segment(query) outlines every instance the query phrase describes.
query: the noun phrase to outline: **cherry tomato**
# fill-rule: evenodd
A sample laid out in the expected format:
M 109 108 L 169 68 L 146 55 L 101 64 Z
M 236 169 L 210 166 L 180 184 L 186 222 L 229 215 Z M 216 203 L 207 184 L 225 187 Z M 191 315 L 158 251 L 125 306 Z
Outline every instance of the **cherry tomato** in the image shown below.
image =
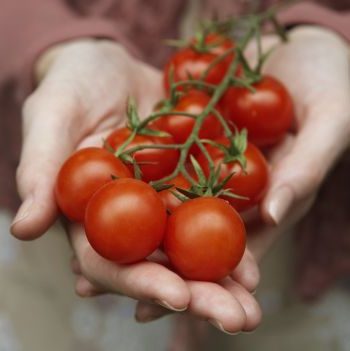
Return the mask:
M 133 153 L 133 157 L 139 165 L 142 173 L 142 179 L 147 182 L 160 179 L 170 174 L 176 168 L 179 157 L 179 151 L 175 149 L 143 149 Z M 125 150 L 138 146 L 145 145 L 168 144 L 174 144 L 174 141 L 172 137 L 164 137 L 140 135 L 136 135 L 132 142 L 128 146 Z M 120 128 L 111 133 L 107 139 L 107 144 L 116 149 L 125 142 L 126 139 L 130 136 L 131 132 L 128 128 Z M 134 167 L 131 163 L 128 167 L 133 172 Z
M 123 264 L 140 261 L 150 255 L 161 243 L 165 232 L 167 216 L 165 207 L 162 201 L 154 189 L 144 182 L 134 179 L 118 179 L 106 185 L 96 192 L 89 202 L 86 211 L 84 223 L 87 237 L 92 247 L 102 256 L 107 259 Z
M 208 45 L 208 50 L 200 51 L 195 48 L 196 41 L 192 39 L 192 46 L 181 49 L 174 54 L 164 68 L 164 84 L 166 91 L 169 91 L 170 82 L 169 81 L 171 68 L 173 71 L 173 78 L 175 82 L 191 79 L 200 79 L 202 74 L 207 70 L 209 66 L 216 58 L 234 47 L 234 43 L 228 38 L 212 33 L 205 38 L 205 45 Z M 219 84 L 225 75 L 229 66 L 233 59 L 233 54 L 230 54 L 211 68 L 208 73 L 204 81 L 211 84 Z M 179 91 L 184 89 L 179 87 Z
M 186 279 L 209 281 L 217 281 L 228 275 L 239 263 L 243 255 L 245 248 L 245 228 L 242 220 L 238 213 L 224 200 L 216 198 L 211 198 L 203 197 L 187 201 L 177 208 L 169 218 L 164 243 L 164 249 L 171 263 L 177 272 Z
M 235 194 L 245 197 L 249 199 L 240 199 L 228 197 L 224 197 L 237 211 L 241 212 L 249 209 L 258 204 L 264 195 L 267 189 L 269 176 L 268 169 L 268 165 L 262 153 L 252 143 L 248 143 L 247 148 L 244 154 L 247 162 L 245 172 L 238 161 L 223 163 L 224 154 L 223 151 L 216 147 L 212 146 L 206 146 L 209 154 L 217 166 L 221 163 L 221 169 L 219 177 L 220 182 L 230 174 L 235 173 L 225 186 L 226 189 L 230 189 Z M 204 172 L 208 177 L 209 173 L 209 164 L 207 158 L 202 154 L 198 156 L 198 161 Z M 228 146 L 230 141 L 226 138 L 220 138 L 215 142 Z
M 175 185 L 172 188 L 161 191 L 158 193 L 167 209 L 172 213 L 178 207 L 182 204 L 182 201 L 172 194 L 172 191 L 175 191 L 174 187 L 176 187 L 187 190 L 190 188 L 190 184 L 182 174 L 180 174 L 174 178 L 170 181 L 167 183 Z
M 252 92 L 246 88 L 236 87 L 232 87 L 227 90 L 220 102 L 219 105 L 224 116 L 227 120 L 231 121 L 240 129 L 247 128 L 249 140 L 260 147 L 274 144 L 281 140 L 291 125 L 294 117 L 293 104 L 291 97 L 283 84 L 274 78 L 269 76 L 264 76 L 260 82 L 253 84 L 257 92 Z
M 56 200 L 60 209 L 69 220 L 79 222 L 83 221 L 87 202 L 96 191 L 105 184 L 112 181 L 112 176 L 123 178 L 132 176 L 127 167 L 117 158 L 111 153 L 102 148 L 90 147 L 78 151 L 68 158 L 63 165 L 60 170 L 57 177 L 55 189 Z
M 154 123 L 155 128 L 167 132 L 173 136 L 175 143 L 182 144 L 185 142 L 192 132 L 195 122 L 195 118 L 179 115 L 169 115 L 158 119 Z M 175 111 L 190 113 L 196 115 L 200 114 L 206 107 L 210 100 L 210 96 L 200 90 L 191 90 L 181 97 L 180 97 L 176 105 L 172 110 Z M 202 139 L 213 139 L 219 137 L 222 132 L 221 124 L 213 114 L 209 114 L 204 121 L 199 132 L 199 137 Z M 196 146 L 191 148 L 191 153 L 198 153 L 198 147 Z

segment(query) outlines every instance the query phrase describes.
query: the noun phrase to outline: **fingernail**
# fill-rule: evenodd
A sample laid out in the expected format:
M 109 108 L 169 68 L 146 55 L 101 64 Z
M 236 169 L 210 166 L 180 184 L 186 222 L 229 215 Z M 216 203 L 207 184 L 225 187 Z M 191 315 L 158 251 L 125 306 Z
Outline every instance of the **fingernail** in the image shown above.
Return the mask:
M 154 300 L 155 303 L 170 310 L 177 312 L 182 312 L 186 310 L 187 308 L 187 306 L 183 308 L 177 308 L 171 305 L 167 302 L 163 300 Z
M 23 220 L 29 216 L 33 202 L 33 196 L 29 196 L 22 204 L 19 209 L 11 225 L 11 228 L 15 225 Z
M 209 319 L 208 322 L 211 323 L 214 327 L 227 334 L 232 335 L 237 335 L 241 333 L 239 332 L 230 332 L 224 329 L 222 323 L 216 320 Z
M 281 222 L 290 208 L 294 200 L 294 195 L 292 189 L 288 186 L 282 186 L 274 190 L 270 197 L 270 201 L 268 202 L 267 211 L 273 223 L 277 225 Z

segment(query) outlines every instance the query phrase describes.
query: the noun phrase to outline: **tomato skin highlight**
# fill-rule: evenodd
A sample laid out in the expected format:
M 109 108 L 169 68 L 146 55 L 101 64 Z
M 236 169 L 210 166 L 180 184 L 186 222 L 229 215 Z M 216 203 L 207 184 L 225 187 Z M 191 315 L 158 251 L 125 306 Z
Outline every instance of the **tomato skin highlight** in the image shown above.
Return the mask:
M 192 131 L 195 123 L 195 119 L 190 117 L 179 115 L 167 115 L 157 120 L 153 124 L 155 128 L 171 134 L 177 144 L 182 144 L 186 142 Z M 180 97 L 176 105 L 172 110 L 175 111 L 190 113 L 198 116 L 206 107 L 210 100 L 210 96 L 201 91 L 192 89 L 187 92 L 184 96 Z M 219 137 L 222 133 L 222 126 L 213 113 L 206 116 L 199 132 L 199 137 L 202 139 L 213 139 Z M 199 150 L 197 146 L 193 146 L 189 152 L 196 154 Z
M 101 256 L 105 258 L 121 264 L 126 264 L 139 261 L 150 255 L 161 243 L 163 239 L 166 226 L 167 216 L 165 207 L 161 199 L 153 188 L 144 182 L 134 179 L 118 179 L 106 185 L 96 192 L 89 202 L 86 211 L 84 223 L 87 237 L 91 245 Z
M 222 197 L 226 200 L 238 211 L 242 212 L 251 208 L 258 204 L 265 194 L 268 186 L 269 178 L 269 171 L 267 161 L 259 149 L 251 143 L 248 143 L 247 148 L 244 154 L 247 161 L 245 173 L 239 162 L 235 161 L 221 164 L 221 171 L 219 175 L 219 181 L 221 181 L 234 172 L 234 174 L 225 186 L 225 189 L 229 189 L 235 194 L 249 198 L 247 199 L 240 199 L 228 197 Z M 216 147 L 210 145 L 206 147 L 216 166 L 223 161 L 224 154 L 223 151 Z M 203 154 L 202 153 L 197 159 L 207 177 L 210 173 L 208 159 Z M 230 142 L 227 138 L 224 137 L 216 140 L 217 143 L 228 146 Z
M 142 179 L 147 182 L 160 179 L 170 174 L 176 168 L 179 157 L 179 151 L 175 149 L 145 149 L 134 152 L 132 156 L 139 164 L 142 174 Z M 136 135 L 132 142 L 128 145 L 127 150 L 136 146 L 162 144 L 174 144 L 174 141 L 172 137 L 163 137 L 140 135 Z M 112 132 L 108 137 L 106 141 L 109 146 L 116 150 L 120 146 L 124 143 L 126 139 L 130 136 L 131 132 L 128 128 L 119 128 Z M 131 172 L 133 173 L 134 169 L 133 165 L 127 165 Z
M 205 281 L 217 281 L 225 277 L 237 266 L 241 259 L 245 250 L 246 236 L 244 223 L 238 213 L 224 200 L 216 198 L 203 197 L 187 201 L 177 208 L 169 218 L 164 243 L 164 249 L 172 265 L 181 276 L 187 279 Z
M 260 147 L 270 146 L 280 141 L 291 126 L 294 116 L 293 102 L 289 93 L 282 83 L 270 76 L 264 76 L 260 82 L 253 84 L 253 88 L 257 89 L 255 93 L 243 87 L 231 87 L 226 92 L 219 103 L 223 116 L 229 121 L 233 122 L 240 130 L 244 128 L 248 129 L 248 137 L 251 142 Z
M 64 215 L 71 221 L 79 222 L 83 222 L 86 207 L 89 200 L 96 191 L 105 184 L 113 180 L 111 175 L 122 178 L 132 176 L 127 167 L 116 157 L 111 153 L 102 148 L 92 147 L 88 147 L 80 150 L 71 155 L 62 166 L 57 176 L 55 188 L 55 195 L 58 206 Z
M 220 43 L 217 46 L 210 48 L 208 52 L 199 52 L 190 46 L 179 50 L 173 54 L 164 69 L 164 86 L 166 91 L 168 92 L 170 88 L 170 70 L 173 69 L 173 74 L 174 82 L 177 82 L 187 80 L 191 77 L 196 80 L 200 79 L 202 74 L 216 58 L 234 47 L 234 42 L 230 39 L 217 34 L 211 33 L 205 39 L 205 43 L 209 45 L 216 43 Z M 216 85 L 220 83 L 225 75 L 234 56 L 230 54 L 212 68 L 209 71 L 207 77 L 203 80 L 207 83 Z M 185 87 L 178 87 L 177 90 L 185 90 Z
M 175 190 L 177 189 L 173 189 L 176 187 L 187 190 L 190 188 L 190 184 L 182 174 L 180 174 L 174 178 L 170 181 L 167 183 L 175 185 L 173 187 L 169 189 L 163 190 L 158 193 L 162 200 L 166 208 L 172 213 L 176 208 L 180 206 L 183 202 L 176 197 L 170 192 Z

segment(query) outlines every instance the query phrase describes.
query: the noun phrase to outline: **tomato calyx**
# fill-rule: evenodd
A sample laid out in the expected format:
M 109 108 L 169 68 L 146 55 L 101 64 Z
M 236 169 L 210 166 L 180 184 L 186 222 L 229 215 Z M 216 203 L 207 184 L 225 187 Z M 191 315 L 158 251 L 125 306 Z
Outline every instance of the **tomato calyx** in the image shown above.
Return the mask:
M 236 161 L 239 162 L 243 170 L 245 170 L 247 162 L 245 155 L 244 155 L 247 148 L 248 143 L 247 138 L 247 129 L 243 129 L 240 131 L 236 130 L 235 135 L 231 134 L 226 136 L 228 141 L 228 145 L 224 145 L 213 140 L 203 139 L 202 143 L 210 145 L 219 149 L 223 152 L 224 156 L 223 159 L 223 163 L 228 164 L 226 163 L 231 163 Z
M 220 182 L 219 177 L 221 171 L 222 163 L 219 163 L 217 167 L 212 168 L 208 176 L 206 176 L 202 168 L 196 159 L 192 154 L 190 158 L 194 172 L 195 172 L 197 182 L 191 186 L 188 190 L 177 187 L 175 188 L 177 192 L 172 192 L 177 198 L 183 202 L 192 199 L 199 197 L 220 197 L 225 196 L 240 199 L 245 199 L 247 198 L 236 194 L 232 192 L 232 189 L 224 188 L 227 184 L 234 175 L 235 173 L 233 172 L 229 174 L 223 179 Z
M 128 99 L 127 108 L 127 128 L 139 135 L 152 136 L 165 137 L 169 137 L 170 135 L 166 132 L 153 129 L 149 128 L 143 123 L 142 122 L 138 113 L 138 112 L 135 100 L 131 98 Z

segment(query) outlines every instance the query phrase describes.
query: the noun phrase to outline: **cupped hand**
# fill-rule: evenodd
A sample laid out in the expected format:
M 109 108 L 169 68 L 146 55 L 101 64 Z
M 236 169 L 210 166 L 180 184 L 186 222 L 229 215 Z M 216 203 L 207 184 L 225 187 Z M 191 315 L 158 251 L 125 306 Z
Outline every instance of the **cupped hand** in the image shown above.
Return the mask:
M 25 102 L 23 110 L 23 144 L 20 162 L 17 172 L 17 186 L 23 202 L 15 218 L 11 228 L 13 235 L 24 240 L 33 239 L 44 233 L 54 222 L 58 214 L 53 191 L 57 172 L 64 161 L 75 149 L 90 145 L 102 145 L 102 138 L 119 124 L 125 122 L 125 109 L 127 98 L 132 95 L 136 100 L 141 114 L 145 114 L 151 111 L 152 106 L 162 94 L 160 72 L 132 58 L 121 46 L 106 40 L 90 40 L 86 39 L 66 44 L 61 48 L 52 49 L 42 60 L 50 62 L 38 87 Z
M 254 230 L 255 234 L 251 236 L 251 247 L 255 256 L 260 259 L 285 227 L 300 219 L 307 211 L 316 197 L 317 191 L 332 167 L 349 145 L 350 137 L 350 74 L 349 46 L 336 34 L 326 29 L 310 26 L 302 26 L 294 29 L 290 33 L 290 39 L 287 44 L 277 44 L 278 38 L 269 35 L 263 39 L 263 46 L 265 50 L 277 45 L 264 67 L 264 73 L 274 76 L 284 83 L 289 90 L 293 98 L 295 106 L 295 124 L 291 132 L 282 143 L 269 150 L 268 157 L 272 166 L 270 185 L 265 198 L 261 206 L 261 211 L 264 222 L 276 226 L 271 227 L 255 222 Z M 256 56 L 256 50 L 253 43 L 248 49 L 247 54 L 253 61 Z
M 39 61 L 38 74 L 42 78 L 38 87 L 25 103 L 23 111 L 23 147 L 17 175 L 18 188 L 23 201 L 11 228 L 13 234 L 23 240 L 33 239 L 41 235 L 52 225 L 58 214 L 53 192 L 56 175 L 62 163 L 75 149 L 92 145 L 101 145 L 104 137 L 119 124 L 125 123 L 125 110 L 127 97 L 135 97 L 141 116 L 147 115 L 162 95 L 161 76 L 159 72 L 133 58 L 121 47 L 113 42 L 87 39 L 69 43 L 53 49 Z M 162 262 L 146 261 L 127 266 L 121 266 L 100 257 L 89 244 L 81 225 L 68 223 L 67 230 L 74 252 L 73 270 L 78 274 L 76 286 L 77 293 L 83 296 L 90 296 L 102 293 L 118 293 L 140 300 L 136 314 L 139 321 L 154 319 L 170 311 L 180 311 L 187 310 L 203 319 L 210 320 L 220 329 L 229 332 L 252 329 L 256 327 L 261 317 L 259 306 L 250 293 L 255 289 L 259 279 L 259 273 L 254 260 L 248 251 L 239 267 L 234 272 L 232 278 L 228 278 L 220 284 L 195 282 L 187 282 L 171 271 Z M 156 317 L 152 311 L 156 308 Z
M 260 322 L 261 316 L 260 308 L 252 293 L 256 289 L 259 279 L 259 270 L 251 253 L 247 249 L 239 265 L 230 276 L 217 283 L 193 281 L 186 281 L 167 268 L 168 264 L 166 257 L 160 251 L 155 253 L 146 261 L 124 266 L 116 264 L 103 258 L 96 253 L 89 244 L 82 227 L 78 225 L 71 225 L 70 230 L 72 245 L 76 256 L 72 261 L 72 270 L 77 275 L 76 290 L 77 294 L 83 297 L 88 297 L 108 293 L 115 293 L 125 295 L 138 300 L 135 317 L 139 322 L 149 322 L 173 312 L 186 312 L 209 322 L 222 331 L 228 333 L 236 333 L 242 331 L 250 331 L 256 328 Z

